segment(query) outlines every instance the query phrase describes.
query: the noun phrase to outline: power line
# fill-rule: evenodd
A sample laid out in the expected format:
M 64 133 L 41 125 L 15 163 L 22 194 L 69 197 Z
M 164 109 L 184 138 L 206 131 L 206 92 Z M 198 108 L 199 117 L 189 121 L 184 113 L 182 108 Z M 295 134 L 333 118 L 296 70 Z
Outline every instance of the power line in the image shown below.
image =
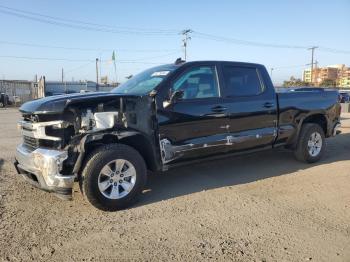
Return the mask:
M 158 30 L 159 31 L 153 30 L 153 31 L 145 29 L 133 29 L 135 30 L 127 29 L 123 29 L 111 26 L 101 25 L 86 22 L 75 20 L 71 20 L 43 15 L 38 13 L 29 12 L 22 10 L 7 7 L 3 6 L 0 6 L 0 13 L 3 13 L 9 15 L 39 22 L 59 26 L 85 30 L 103 32 L 123 34 L 133 34 L 140 35 L 138 34 L 147 35 L 161 35 L 163 36 L 176 35 L 178 31 L 172 30 L 174 31 Z
M 123 61 L 141 61 L 146 60 L 159 58 L 166 57 L 173 55 L 178 53 L 180 51 L 174 51 L 176 52 L 171 52 L 164 55 L 153 56 L 151 57 L 147 57 L 131 60 L 120 60 Z
M 284 69 L 295 68 L 306 67 L 307 65 L 308 64 L 304 64 L 300 65 L 297 65 L 283 66 L 274 67 L 272 68 L 273 70 L 278 69 Z
M 79 66 L 69 70 L 65 72 L 66 75 L 71 73 L 72 72 L 79 70 L 86 67 L 87 66 L 92 65 L 90 64 L 94 63 L 94 61 L 89 61 L 91 62 L 85 63 Z
M 170 36 L 178 34 L 179 30 L 163 29 L 154 29 L 114 26 L 103 24 L 94 23 L 78 20 L 45 15 L 40 13 L 27 11 L 2 5 L 0 5 L 0 13 L 2 13 L 43 23 L 59 26 L 92 31 L 123 34 L 133 34 Z M 311 46 L 265 43 L 245 40 L 223 36 L 219 36 L 190 30 L 194 37 L 216 41 L 242 45 L 276 48 L 301 49 L 307 49 Z M 327 47 L 320 47 L 320 51 L 333 53 L 350 54 L 350 51 L 346 50 L 340 50 Z
M 270 43 L 266 43 L 251 41 L 239 39 L 220 36 L 193 31 L 193 37 L 222 42 L 239 45 L 253 46 L 262 47 L 274 48 L 289 49 L 309 49 L 310 47 L 311 46 L 296 45 L 276 44 Z M 344 54 L 350 54 L 350 51 L 344 50 L 340 50 L 327 47 L 319 47 L 319 50 L 325 52 L 337 53 Z
M 330 52 L 330 53 L 343 54 L 350 54 L 350 51 L 342 50 L 335 49 L 326 47 L 319 46 L 319 48 L 318 46 L 319 51 Z
M 289 45 L 279 44 L 265 43 L 250 41 L 232 38 L 227 37 L 219 36 L 193 31 L 193 36 L 199 38 L 208 39 L 210 40 L 223 42 L 236 44 L 241 45 L 257 46 L 264 47 L 280 48 L 299 49 L 306 49 L 310 46 Z
M 158 33 L 174 33 L 174 34 L 178 32 L 178 30 L 170 29 L 156 29 L 144 28 L 126 27 L 102 24 L 88 22 L 80 20 L 64 18 L 53 16 L 45 15 L 40 13 L 27 11 L 25 10 L 15 8 L 7 7 L 9 6 L 0 5 L 0 9 L 1 8 L 14 12 L 30 15 L 43 17 L 47 19 L 57 20 L 65 22 L 80 24 L 97 27 L 108 28 L 120 30 L 137 31 L 143 33 L 141 32 Z
M 0 55 L 1 58 L 19 59 L 30 60 L 37 60 L 54 61 L 58 61 L 77 62 L 95 62 L 95 60 L 83 59 L 74 59 L 58 58 L 38 57 L 18 56 L 4 55 Z M 116 61 L 119 63 L 134 64 L 157 64 L 155 65 L 164 64 L 168 63 L 166 62 L 153 62 L 143 61 L 147 58 L 143 58 L 139 60 L 120 60 Z M 102 60 L 102 62 L 109 61 L 111 60 Z
M 91 31 L 106 32 L 108 33 L 144 35 L 154 35 L 169 36 L 178 34 L 179 30 L 137 28 L 129 27 L 120 27 L 103 24 L 94 23 L 78 20 L 45 15 L 40 13 L 27 11 L 2 5 L 0 5 L 0 13 L 2 13 L 14 16 L 39 22 L 59 26 Z M 194 37 L 216 41 L 229 43 L 233 44 L 253 46 L 275 48 L 302 49 L 307 49 L 311 46 L 265 43 L 245 40 L 223 36 L 219 36 L 190 30 L 188 33 L 193 33 Z M 339 50 L 327 47 L 320 47 L 320 51 L 326 52 L 346 54 L 350 54 L 350 51 L 344 50 Z M 182 33 L 186 31 L 185 29 Z
M 177 49 L 121 49 L 117 48 L 111 49 L 107 49 L 87 48 L 76 47 L 60 46 L 55 46 L 38 44 L 28 43 L 15 42 L 5 41 L 0 41 L 0 44 L 8 45 L 21 46 L 25 46 L 39 48 L 60 49 L 69 50 L 88 51 L 92 51 L 113 52 L 113 50 L 117 50 L 119 52 L 132 52 L 147 53 L 168 52 L 177 51 Z
M 56 61 L 60 61 L 77 62 L 91 61 L 93 60 L 83 59 L 74 59 L 58 58 L 54 58 L 40 57 L 36 57 L 20 56 L 2 55 L 0 55 L 0 57 L 5 58 L 23 59 L 30 60 L 39 60 Z

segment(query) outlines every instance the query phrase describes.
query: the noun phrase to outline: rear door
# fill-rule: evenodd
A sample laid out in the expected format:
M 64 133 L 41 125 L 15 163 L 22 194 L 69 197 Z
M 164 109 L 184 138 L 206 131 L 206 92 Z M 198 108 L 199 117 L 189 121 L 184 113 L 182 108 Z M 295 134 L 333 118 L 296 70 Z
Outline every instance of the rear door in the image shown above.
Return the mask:
M 264 82 L 264 77 L 269 77 L 264 67 L 256 66 L 252 64 L 247 64 L 231 63 L 227 62 L 222 64 L 221 71 L 223 104 L 227 109 L 227 113 L 229 117 L 229 128 L 231 135 L 232 143 L 231 150 L 235 151 L 239 150 L 252 149 L 268 146 L 272 146 L 274 140 L 277 134 L 277 106 L 275 93 L 273 87 Z

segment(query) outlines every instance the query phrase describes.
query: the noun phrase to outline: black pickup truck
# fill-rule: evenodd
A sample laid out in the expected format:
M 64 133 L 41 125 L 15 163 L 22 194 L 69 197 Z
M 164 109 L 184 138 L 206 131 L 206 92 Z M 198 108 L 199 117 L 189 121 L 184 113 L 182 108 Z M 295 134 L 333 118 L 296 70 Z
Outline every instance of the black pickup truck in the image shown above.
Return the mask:
M 325 138 L 337 134 L 340 126 L 340 107 L 337 91 L 321 89 L 302 89 L 280 90 L 276 92 L 265 67 L 259 64 L 217 61 L 198 61 L 194 62 L 180 62 L 151 68 L 135 76 L 109 93 L 96 93 L 65 95 L 49 97 L 25 103 L 20 109 L 24 119 L 18 123 L 23 135 L 23 143 L 17 147 L 15 166 L 19 174 L 32 184 L 46 191 L 53 192 L 62 198 L 71 199 L 73 182 L 78 180 L 83 194 L 90 203 L 99 209 L 112 211 L 128 207 L 135 201 L 142 191 L 146 181 L 148 170 L 156 172 L 164 171 L 182 164 L 224 156 L 274 148 L 282 146 L 293 150 L 297 159 L 311 163 L 319 160 L 325 149 Z

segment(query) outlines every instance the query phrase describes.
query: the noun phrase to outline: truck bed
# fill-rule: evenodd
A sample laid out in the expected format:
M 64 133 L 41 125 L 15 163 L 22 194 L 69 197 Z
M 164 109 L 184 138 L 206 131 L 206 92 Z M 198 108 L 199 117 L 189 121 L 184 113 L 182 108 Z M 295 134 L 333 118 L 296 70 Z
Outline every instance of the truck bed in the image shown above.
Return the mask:
M 337 90 L 320 88 L 276 88 L 276 94 L 279 107 L 279 112 L 278 121 L 280 132 L 280 137 L 279 142 L 287 142 L 286 139 L 291 140 L 296 137 L 298 128 L 300 123 L 312 114 L 314 116 L 318 114 L 324 116 L 324 123 L 319 123 L 324 125 L 325 133 L 327 137 L 332 136 L 331 132 L 334 126 L 339 121 L 338 117 L 340 110 L 339 104 L 337 103 L 339 94 Z

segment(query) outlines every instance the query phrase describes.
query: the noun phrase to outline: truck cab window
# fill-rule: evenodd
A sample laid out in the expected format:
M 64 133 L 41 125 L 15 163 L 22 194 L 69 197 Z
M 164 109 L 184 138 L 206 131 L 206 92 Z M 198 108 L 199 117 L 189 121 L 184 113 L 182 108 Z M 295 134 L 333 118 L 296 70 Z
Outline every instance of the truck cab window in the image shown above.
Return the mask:
M 264 91 L 263 86 L 261 82 L 256 68 L 227 66 L 223 66 L 223 75 L 225 87 L 224 92 L 225 90 L 225 96 L 228 97 L 249 96 L 253 96 L 258 95 Z
M 174 84 L 172 89 L 173 91 L 182 90 L 184 91 L 183 99 L 193 99 L 214 97 L 218 97 L 219 95 L 217 77 L 216 71 L 215 67 L 211 66 L 201 66 L 192 68 L 185 72 L 178 78 Z

